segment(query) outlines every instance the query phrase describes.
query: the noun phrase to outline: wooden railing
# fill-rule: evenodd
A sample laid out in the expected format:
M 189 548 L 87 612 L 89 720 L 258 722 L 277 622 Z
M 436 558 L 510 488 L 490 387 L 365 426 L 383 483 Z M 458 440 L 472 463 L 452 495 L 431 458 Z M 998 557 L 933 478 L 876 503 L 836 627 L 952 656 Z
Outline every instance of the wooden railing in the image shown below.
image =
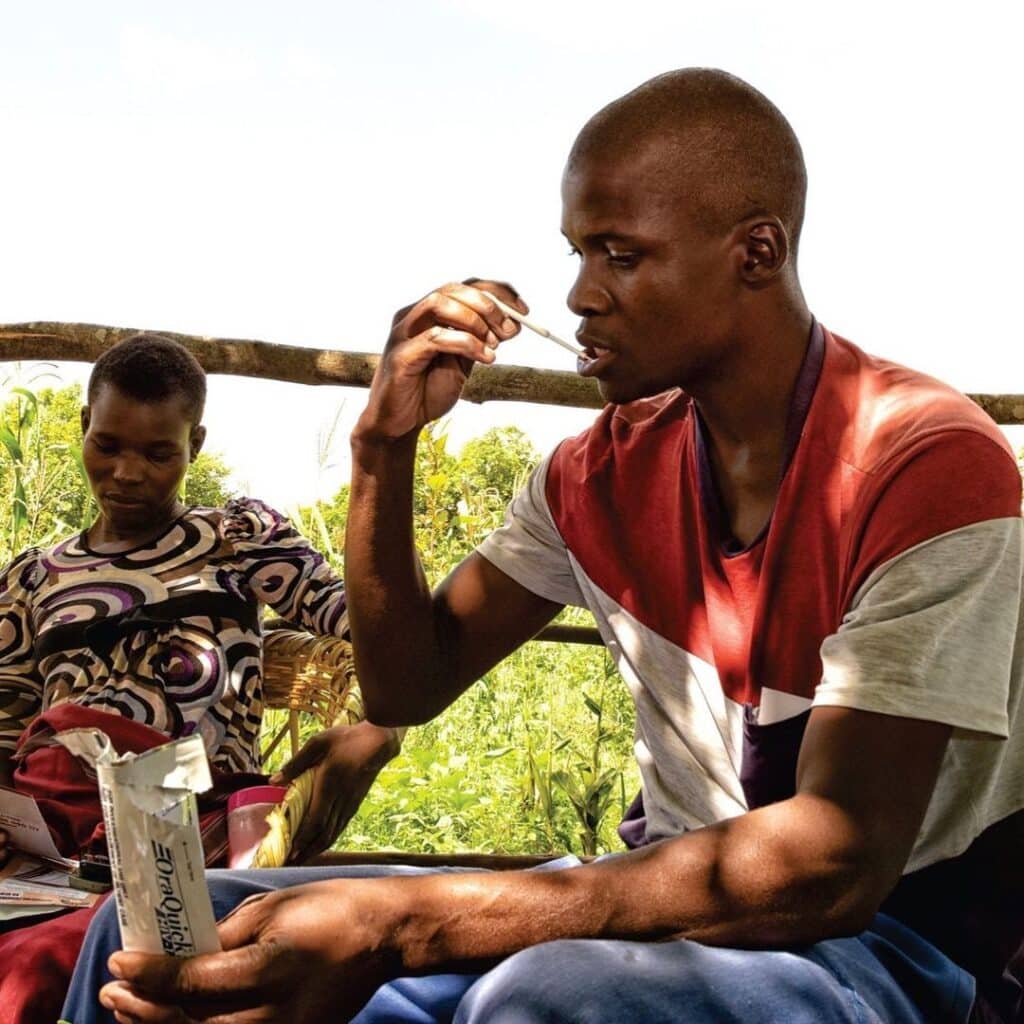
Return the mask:
M 380 356 L 375 354 L 309 348 L 244 339 L 226 339 L 157 331 L 189 348 L 208 373 L 251 377 L 309 385 L 369 387 Z M 510 401 L 598 409 L 603 404 L 595 382 L 574 373 L 517 366 L 477 366 L 466 385 L 462 398 L 471 402 Z M 106 349 L 143 329 L 77 323 L 35 322 L 0 325 L 0 361 L 37 360 L 92 362 Z M 1024 394 L 969 394 L 970 398 L 996 422 L 1003 425 L 1024 425 Z M 600 635 L 595 627 L 554 624 L 541 631 L 535 639 L 556 642 L 601 644 Z
M 255 340 L 227 339 L 158 331 L 188 347 L 208 373 L 246 376 L 300 384 L 369 387 L 379 358 L 378 354 L 307 348 Z M 463 399 L 479 404 L 489 401 L 514 401 L 548 405 L 599 409 L 603 404 L 594 381 L 569 372 L 514 366 L 477 366 L 463 391 Z M 74 323 L 37 322 L 0 325 L 0 361 L 31 359 L 92 362 L 106 349 L 143 329 Z M 981 407 L 997 424 L 1024 425 L 1024 394 L 968 394 L 969 398 Z
M 222 339 L 157 331 L 189 348 L 208 373 L 255 377 L 299 384 L 369 387 L 380 356 L 375 354 L 306 348 L 254 340 Z M 571 373 L 516 366 L 476 367 L 463 392 L 463 398 L 476 404 L 488 401 L 514 401 L 598 409 L 603 405 L 594 382 Z M 93 362 L 104 350 L 141 330 L 87 324 L 44 322 L 0 325 L 0 361 L 30 359 L 81 362 Z M 1021 411 L 1024 422 L 1024 396 Z

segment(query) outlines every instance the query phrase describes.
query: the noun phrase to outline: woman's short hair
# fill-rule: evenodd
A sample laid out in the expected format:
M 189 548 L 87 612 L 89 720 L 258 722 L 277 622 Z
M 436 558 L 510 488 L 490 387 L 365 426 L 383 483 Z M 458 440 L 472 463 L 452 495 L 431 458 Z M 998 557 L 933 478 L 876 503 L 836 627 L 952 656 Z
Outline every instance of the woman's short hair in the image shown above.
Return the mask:
M 202 368 L 191 352 L 178 342 L 158 334 L 140 333 L 124 340 L 102 353 L 93 366 L 87 389 L 87 401 L 91 404 L 102 387 L 109 384 L 128 397 L 143 402 L 162 401 L 174 395 L 181 396 L 187 415 L 194 426 L 201 421 L 206 397 L 206 377 Z

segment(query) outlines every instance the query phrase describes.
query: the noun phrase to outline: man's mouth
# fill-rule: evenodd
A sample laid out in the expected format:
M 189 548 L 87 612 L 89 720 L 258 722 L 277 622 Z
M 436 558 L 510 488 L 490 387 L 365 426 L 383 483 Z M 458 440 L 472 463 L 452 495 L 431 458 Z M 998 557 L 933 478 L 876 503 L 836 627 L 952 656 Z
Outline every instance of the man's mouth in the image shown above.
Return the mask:
M 577 335 L 577 339 L 584 350 L 584 354 L 579 357 L 577 363 L 577 372 L 583 377 L 598 377 L 614 361 L 616 353 L 602 343 L 588 337 Z
M 112 504 L 124 507 L 137 507 L 143 504 L 140 498 L 114 493 L 107 493 L 104 498 Z

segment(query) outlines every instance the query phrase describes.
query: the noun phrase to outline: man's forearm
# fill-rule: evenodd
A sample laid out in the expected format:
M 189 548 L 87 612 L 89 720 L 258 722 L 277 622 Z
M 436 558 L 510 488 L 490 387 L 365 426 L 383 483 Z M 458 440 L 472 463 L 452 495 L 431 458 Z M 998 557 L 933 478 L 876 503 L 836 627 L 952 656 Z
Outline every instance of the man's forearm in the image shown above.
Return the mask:
M 357 670 L 369 718 L 384 725 L 409 724 L 416 720 L 415 694 L 430 690 L 430 679 L 440 674 L 443 654 L 438 644 L 431 593 L 415 547 L 412 516 L 413 481 L 416 445 L 416 436 L 383 443 L 361 439 L 357 429 L 352 438 L 353 467 L 345 555 L 349 617 Z
M 714 945 L 782 948 L 858 931 L 868 923 L 881 896 L 878 882 L 861 858 L 844 816 L 815 798 L 798 797 L 630 854 L 566 871 L 434 876 L 400 881 L 410 886 L 400 898 L 410 911 L 394 935 L 403 969 L 416 973 L 484 966 L 537 943 L 566 938 L 603 938 L 649 941 L 686 937 Z

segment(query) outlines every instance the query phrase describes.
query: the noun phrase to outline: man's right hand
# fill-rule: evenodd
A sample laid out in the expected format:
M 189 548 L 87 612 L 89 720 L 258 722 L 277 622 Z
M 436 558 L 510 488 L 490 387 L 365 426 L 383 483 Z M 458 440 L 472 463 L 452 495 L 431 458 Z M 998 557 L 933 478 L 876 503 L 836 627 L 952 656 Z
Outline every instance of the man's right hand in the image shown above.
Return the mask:
M 519 325 L 504 315 L 486 292 L 491 292 L 520 311 L 528 313 L 528 308 L 508 284 L 471 278 L 472 284 L 452 283 L 435 290 L 415 304 L 398 310 L 370 391 L 368 402 L 352 437 L 372 441 L 392 441 L 417 433 L 428 423 L 446 414 L 457 402 L 474 363 L 492 364 L 498 344 L 518 334 Z
M 4 867 L 10 858 L 12 851 L 9 841 L 8 833 L 4 830 L 0 828 L 0 868 Z

